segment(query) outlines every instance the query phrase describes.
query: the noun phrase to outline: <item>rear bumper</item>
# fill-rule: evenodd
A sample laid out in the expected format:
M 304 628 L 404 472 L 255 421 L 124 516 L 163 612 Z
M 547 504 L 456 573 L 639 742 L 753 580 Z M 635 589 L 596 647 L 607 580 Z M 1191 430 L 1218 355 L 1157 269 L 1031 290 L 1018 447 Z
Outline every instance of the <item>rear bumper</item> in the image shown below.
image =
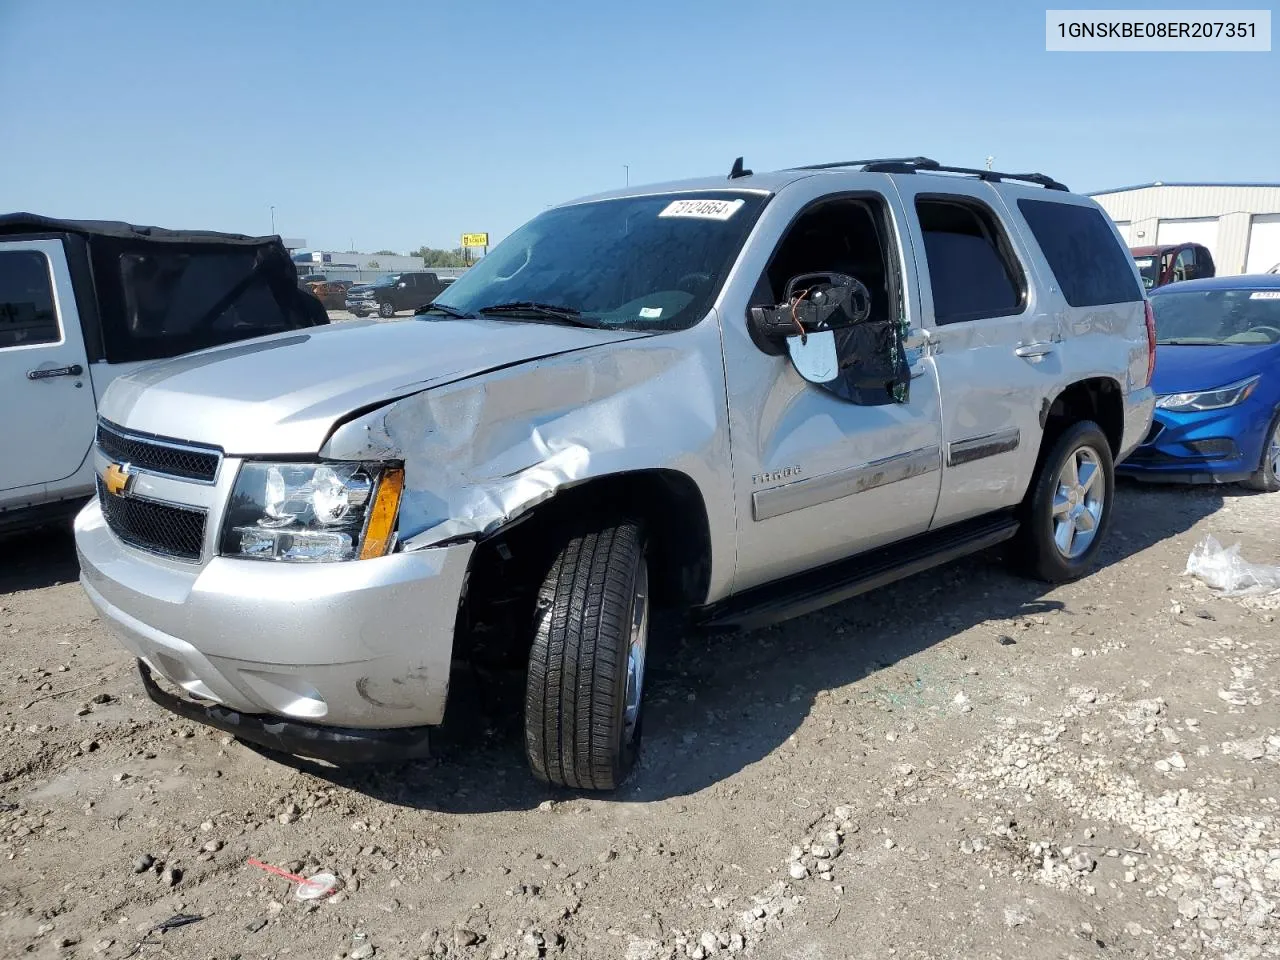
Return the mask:
M 440 724 L 447 699 L 455 623 L 472 544 L 394 554 L 374 560 L 295 565 L 217 557 L 202 565 L 158 558 L 122 544 L 107 528 L 96 498 L 76 518 L 75 533 L 83 586 L 92 603 L 126 648 L 150 668 L 203 705 L 239 715 L 264 715 L 264 723 L 290 722 L 322 727 L 388 730 Z

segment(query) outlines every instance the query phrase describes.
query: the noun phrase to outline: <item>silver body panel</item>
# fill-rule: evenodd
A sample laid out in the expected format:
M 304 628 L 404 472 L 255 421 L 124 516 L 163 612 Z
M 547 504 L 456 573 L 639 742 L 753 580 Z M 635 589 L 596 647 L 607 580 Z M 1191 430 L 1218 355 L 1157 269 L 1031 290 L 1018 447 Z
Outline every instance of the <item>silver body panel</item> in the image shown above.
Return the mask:
M 281 712 L 279 689 L 311 690 L 326 703 L 314 722 L 375 727 L 430 723 L 443 711 L 453 626 L 473 543 L 568 487 L 634 470 L 676 470 L 702 493 L 711 539 L 707 604 L 767 582 L 1020 502 L 1031 481 L 1048 406 L 1070 384 L 1096 376 L 1110 379 L 1124 396 L 1123 458 L 1146 434 L 1155 398 L 1145 386 L 1147 350 L 1142 301 L 1076 311 L 1067 306 L 1013 201 L 1020 195 L 1091 205 L 1072 195 L 956 177 L 795 171 L 753 177 L 731 188 L 773 192 L 705 318 L 687 330 L 651 335 L 485 319 L 352 323 L 212 350 L 160 364 L 117 381 L 101 403 L 104 416 L 126 429 L 220 447 L 225 455 L 216 484 L 139 476 L 135 494 L 209 510 L 202 555 L 195 563 L 152 557 L 113 538 L 95 502 L 78 518 L 77 537 L 89 597 L 130 646 L 169 679 L 246 711 Z M 761 353 L 746 331 L 747 306 L 776 246 L 795 217 L 815 200 L 841 193 L 874 193 L 887 208 L 911 334 L 910 400 L 881 406 L 856 406 L 804 381 L 785 357 Z M 398 552 L 379 560 L 294 566 L 215 556 L 222 515 L 241 457 L 285 456 L 405 462 Z M 1026 308 L 1015 316 L 936 326 L 914 202 L 915 193 L 950 193 L 983 201 L 1003 225 L 1027 279 Z M 360 694 L 363 677 L 394 684 L 394 671 L 405 670 L 421 709 L 407 713 Z M 601 197 L 726 188 L 718 179 L 619 191 Z M 299 718 L 316 707 L 299 694 Z

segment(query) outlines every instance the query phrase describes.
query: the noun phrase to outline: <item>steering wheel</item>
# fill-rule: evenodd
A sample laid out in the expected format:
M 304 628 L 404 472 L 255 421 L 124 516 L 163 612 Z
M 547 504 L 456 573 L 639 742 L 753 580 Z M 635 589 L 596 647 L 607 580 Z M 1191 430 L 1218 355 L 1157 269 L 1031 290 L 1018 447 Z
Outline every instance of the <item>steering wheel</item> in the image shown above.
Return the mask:
M 1254 333 L 1262 331 L 1266 331 L 1275 335 L 1277 341 L 1280 341 L 1280 328 L 1267 325 L 1258 325 L 1248 329 L 1245 333 Z
M 685 292 L 691 292 L 686 285 L 688 282 L 695 281 L 703 283 L 709 283 L 712 278 L 710 272 L 697 271 L 685 274 L 678 279 L 675 284 L 676 288 Z

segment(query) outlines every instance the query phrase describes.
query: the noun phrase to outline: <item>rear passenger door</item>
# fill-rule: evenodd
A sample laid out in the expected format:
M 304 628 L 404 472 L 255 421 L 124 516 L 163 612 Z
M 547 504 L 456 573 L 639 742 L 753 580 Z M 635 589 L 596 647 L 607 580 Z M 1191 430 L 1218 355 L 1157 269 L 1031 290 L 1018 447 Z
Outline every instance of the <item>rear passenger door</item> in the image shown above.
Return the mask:
M 1063 316 L 1036 292 L 1043 288 L 1021 235 L 1011 225 L 998 193 L 983 181 L 916 175 L 895 180 L 911 225 L 925 323 L 930 329 L 930 348 L 939 380 L 942 411 L 942 482 L 933 530 L 1021 502 L 1037 460 L 1040 435 L 1039 414 L 1062 379 L 1062 357 L 1058 354 Z

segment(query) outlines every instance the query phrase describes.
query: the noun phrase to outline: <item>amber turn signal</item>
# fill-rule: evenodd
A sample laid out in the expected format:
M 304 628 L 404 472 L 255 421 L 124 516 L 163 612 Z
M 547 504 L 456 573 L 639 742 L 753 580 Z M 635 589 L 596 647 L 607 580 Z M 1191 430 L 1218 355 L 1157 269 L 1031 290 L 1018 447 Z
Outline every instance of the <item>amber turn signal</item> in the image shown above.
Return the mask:
M 383 471 L 368 521 L 360 552 L 360 560 L 384 556 L 390 547 L 404 485 L 404 470 L 398 467 L 390 467 Z

